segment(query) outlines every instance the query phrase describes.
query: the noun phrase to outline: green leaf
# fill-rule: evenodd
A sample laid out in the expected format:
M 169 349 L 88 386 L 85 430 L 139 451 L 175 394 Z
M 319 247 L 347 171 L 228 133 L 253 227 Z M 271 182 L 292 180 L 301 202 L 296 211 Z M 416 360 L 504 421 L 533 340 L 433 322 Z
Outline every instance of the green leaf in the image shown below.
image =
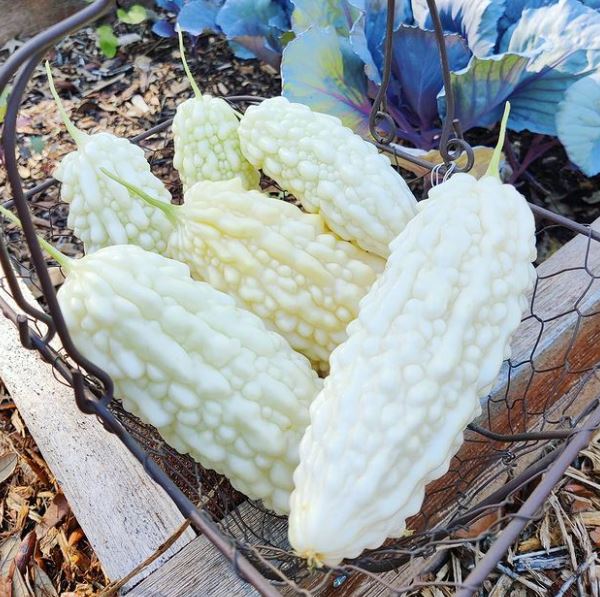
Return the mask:
M 98 44 L 104 55 L 108 58 L 113 58 L 116 54 L 119 43 L 117 38 L 114 34 L 111 25 L 102 25 L 95 30 L 98 36 Z
M 41 136 L 32 136 L 30 139 L 30 144 L 31 150 L 35 153 L 42 153 L 43 150 L 45 146 L 45 142 L 43 137 Z
M 0 124 L 2 123 L 6 114 L 7 108 L 8 96 L 10 92 L 10 88 L 6 86 L 0 95 Z
M 364 136 L 369 135 L 368 119 L 371 105 L 367 92 L 367 82 L 362 61 L 353 51 L 349 39 L 339 36 L 333 27 L 322 28 L 310 28 L 288 43 L 283 51 L 282 68 L 282 94 L 291 101 L 306 104 L 316 111 L 336 116 L 348 127 L 355 132 Z
M 131 6 L 128 10 L 120 8 L 117 11 L 117 16 L 120 21 L 126 24 L 135 25 L 141 23 L 146 20 L 147 16 L 146 10 L 144 6 L 138 4 Z

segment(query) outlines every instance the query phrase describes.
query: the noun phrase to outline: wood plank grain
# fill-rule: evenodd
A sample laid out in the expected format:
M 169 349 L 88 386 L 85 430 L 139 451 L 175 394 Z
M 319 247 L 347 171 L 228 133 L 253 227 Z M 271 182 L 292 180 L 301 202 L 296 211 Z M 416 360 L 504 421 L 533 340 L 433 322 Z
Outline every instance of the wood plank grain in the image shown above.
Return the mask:
M 250 585 L 237 576 L 232 566 L 205 537 L 199 536 L 159 569 L 154 572 L 128 593 L 126 597 L 202 597 L 257 596 L 258 592 Z M 258 511 L 247 502 L 240 505 L 234 514 L 230 514 L 222 523 L 227 528 L 230 535 L 240 539 L 244 533 L 237 522 L 241 519 L 247 528 L 260 532 L 263 522 Z M 277 543 L 285 538 L 288 526 L 280 519 L 268 529 L 272 539 Z
M 83 414 L 77 409 L 71 389 L 58 382 L 48 364 L 42 361 L 36 352 L 22 348 L 15 328 L 9 320 L 0 316 L 0 375 L 43 456 L 59 483 L 77 519 L 97 554 L 108 577 L 114 581 L 124 576 L 153 553 L 183 522 L 183 517 L 163 490 L 151 480 L 142 467 L 114 435 L 107 432 L 95 417 Z M 189 528 L 175 545 L 140 576 L 144 576 L 193 539 L 197 535 Z M 4 300 L 13 303 L 9 296 L 0 291 Z M 30 297 L 24 286 L 22 291 Z

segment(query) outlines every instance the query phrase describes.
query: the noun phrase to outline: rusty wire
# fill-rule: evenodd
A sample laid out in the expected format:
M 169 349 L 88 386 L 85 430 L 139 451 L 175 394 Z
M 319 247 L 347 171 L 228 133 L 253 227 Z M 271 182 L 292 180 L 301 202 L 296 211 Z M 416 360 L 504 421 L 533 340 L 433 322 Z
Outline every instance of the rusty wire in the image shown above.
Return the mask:
M 442 176 L 456 172 L 469 172 L 474 164 L 474 153 L 472 147 L 463 139 L 462 130 L 459 119 L 455 117 L 455 102 L 443 29 L 438 11 L 434 0 L 426 0 L 432 19 L 438 50 L 446 100 L 446 114 L 443 120 L 439 143 L 439 149 L 443 162 L 432 169 Z M 393 118 L 387 111 L 387 93 L 391 78 L 393 53 L 394 20 L 395 16 L 395 0 L 387 0 L 386 28 L 383 57 L 384 59 L 382 79 L 372 105 L 368 118 L 369 131 L 377 146 L 384 151 L 392 153 L 396 158 L 400 158 L 430 170 L 432 164 L 413 155 L 394 142 L 397 137 L 398 128 Z M 456 163 L 464 155 L 467 161 L 461 166 Z
M 286 537 L 285 519 L 266 511 L 260 504 L 246 501 L 225 479 L 172 450 L 152 428 L 140 422 L 111 397 L 97 368 L 88 368 L 68 343 L 57 353 L 48 343 L 55 323 L 61 339 L 67 330 L 60 330 L 60 317 L 56 318 L 55 294 L 47 270 L 48 262 L 35 252 L 31 226 L 25 235 L 17 230 L 0 234 L 0 257 L 5 277 L 0 279 L 0 288 L 19 302 L 17 278 L 43 295 L 43 308 L 28 311 L 25 319 L 0 298 L 0 310 L 16 324 L 24 344 L 37 350 L 52 365 L 56 378 L 73 388 L 78 408 L 99 418 L 143 464 L 149 475 L 161 485 L 180 509 L 231 561 L 235 569 L 264 595 L 277 595 L 276 585 L 304 595 L 317 594 L 333 586 L 349 590 L 359 581 L 389 589 L 391 595 L 428 586 L 453 587 L 462 595 L 470 594 L 483 580 L 527 523 L 535 520 L 540 505 L 561 474 L 600 423 L 597 394 L 586 397 L 585 390 L 599 377 L 598 362 L 576 362 L 576 347 L 586 331 L 600 324 L 600 313 L 586 309 L 586 300 L 595 292 L 600 274 L 592 265 L 599 250 L 598 235 L 588 227 L 532 205 L 538 221 L 538 238 L 543 239 L 551 227 L 582 235 L 579 263 L 561 271 L 541 271 L 523 324 L 530 331 L 530 343 L 505 362 L 498 388 L 483 402 L 485 415 L 466 433 L 464 445 L 445 476 L 430 485 L 421 512 L 408 522 L 415 535 L 382 546 L 338 567 L 314 573 L 291 550 Z M 64 219 L 68 207 L 60 203 L 54 180 L 47 181 L 24 193 L 14 162 L 7 162 L 15 206 L 24 221 L 30 220 L 30 211 L 51 217 L 47 239 L 59 244 L 63 234 L 53 221 Z M 464 583 L 435 581 L 435 574 L 453 549 L 488 551 Z M 81 13 L 32 40 L 6 63 L 10 70 L 29 58 L 28 47 L 39 52 L 54 39 L 85 21 Z M 556 277 L 564 277 L 564 284 L 579 291 L 569 304 L 544 305 L 545 290 Z M 545 362 L 547 340 L 554 326 L 566 325 L 564 353 L 554 362 Z M 12 92 L 3 139 L 6 150 L 14 150 L 14 128 L 20 94 Z M 477 521 L 494 514 L 495 522 L 480 534 L 464 537 Z M 516 496 L 547 473 L 521 509 L 516 506 Z M 165 134 L 169 120 L 134 138 L 137 143 L 151 136 Z M 85 19 L 108 5 L 106 0 L 98 0 L 85 12 Z M 55 202 L 49 210 L 36 205 L 38 196 Z M 385 574 L 392 569 L 403 579 L 399 585 Z M 5 67 L 0 73 L 0 82 L 6 84 L 10 77 Z M 507 428 L 500 432 L 492 423 L 501 419 Z M 543 385 L 546 375 L 554 375 L 551 386 Z M 229 98 L 233 102 L 254 99 L 242 96 Z M 554 404 L 552 398 L 565 395 L 566 399 Z M 487 488 L 493 484 L 497 489 L 487 496 Z M 67 233 L 69 242 L 79 242 Z M 501 531 L 500 540 L 492 540 Z M 406 576 L 408 567 L 414 575 Z

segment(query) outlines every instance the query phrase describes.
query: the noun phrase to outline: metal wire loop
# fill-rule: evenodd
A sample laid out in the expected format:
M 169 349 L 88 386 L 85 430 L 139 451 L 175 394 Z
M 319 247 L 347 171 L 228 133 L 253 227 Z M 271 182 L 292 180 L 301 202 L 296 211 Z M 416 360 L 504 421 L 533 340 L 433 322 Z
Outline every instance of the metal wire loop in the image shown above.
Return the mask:
M 475 158 L 473 149 L 468 142 L 461 138 L 455 137 L 448 139 L 445 145 L 440 144 L 440 153 L 446 165 L 452 164 L 453 168 L 453 172 L 469 172 L 473 167 Z M 466 158 L 466 163 L 462 166 L 458 166 L 457 161 L 464 155 Z
M 431 187 L 437 186 L 440 182 L 440 175 L 443 181 L 445 165 L 444 163 L 438 163 L 433 166 L 430 172 L 430 183 Z
M 471 170 L 474 164 L 474 153 L 472 147 L 463 139 L 462 130 L 459 119 L 455 117 L 455 104 L 443 29 L 437 8 L 434 0 L 426 0 L 431 15 L 438 49 L 446 99 L 446 114 L 443 120 L 439 144 L 439 150 L 445 166 L 444 175 L 450 176 L 455 172 L 467 172 Z M 379 147 L 385 149 L 396 139 L 398 128 L 394 119 L 387 111 L 387 92 L 391 78 L 395 7 L 395 0 L 387 0 L 386 30 L 384 44 L 384 59 L 382 80 L 372 106 L 369 116 L 369 132 Z M 400 151 L 394 147 L 394 152 L 405 160 L 431 170 L 435 167 L 430 164 L 426 163 L 408 153 Z M 467 157 L 464 165 L 460 166 L 455 162 L 463 155 Z M 383 122 L 385 127 L 378 126 Z
M 397 134 L 397 128 L 394 119 L 386 112 L 377 110 L 379 111 L 372 111 L 369 118 L 369 125 L 370 133 L 377 142 L 384 145 L 388 145 L 393 142 Z M 381 121 L 385 121 L 385 127 L 378 126 Z
M 395 8 L 395 0 L 388 0 L 386 20 L 386 27 L 383 71 L 382 80 L 369 114 L 369 129 L 370 133 L 377 143 L 388 145 L 396 138 L 397 132 L 396 124 L 393 118 L 386 112 L 387 108 L 387 92 L 391 76 L 392 51 Z M 383 120 L 387 126 L 382 135 L 379 131 L 377 124 Z

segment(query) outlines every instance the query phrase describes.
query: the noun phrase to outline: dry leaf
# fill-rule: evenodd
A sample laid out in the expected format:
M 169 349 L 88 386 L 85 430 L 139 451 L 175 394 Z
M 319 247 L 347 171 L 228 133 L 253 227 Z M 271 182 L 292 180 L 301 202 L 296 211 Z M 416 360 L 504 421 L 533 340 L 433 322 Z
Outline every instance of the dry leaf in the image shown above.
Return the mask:
M 540 526 L 538 534 L 541 544 L 544 550 L 548 551 L 550 550 L 552 541 L 551 541 L 550 518 L 549 512 L 547 512 Z
M 31 592 L 28 587 L 24 579 L 22 574 L 18 568 L 15 568 L 14 572 L 12 576 L 12 597 L 35 597 Z
M 68 540 L 68 544 L 71 546 L 76 546 L 85 536 L 81 528 L 77 528 L 70 534 Z
M 574 497 L 570 509 L 571 513 L 573 514 L 590 511 L 594 509 L 594 505 L 590 499 L 579 497 Z
M 586 487 L 578 483 L 570 482 L 563 488 L 567 491 L 576 495 L 584 497 L 592 497 L 595 495 L 593 491 Z
M 582 521 L 586 527 L 600 527 L 600 512 L 596 511 L 590 512 L 581 512 L 579 515 Z
M 54 547 L 58 545 L 58 537 L 59 531 L 55 528 L 50 528 L 46 535 L 39 539 L 38 548 L 43 557 L 47 558 L 51 558 L 51 553 Z
M 63 493 L 57 493 L 51 504 L 46 511 L 40 523 L 36 525 L 35 532 L 38 539 L 43 539 L 51 528 L 55 527 L 70 513 L 70 508 Z
M 0 595 L 5 596 L 10 596 L 12 592 L 12 579 L 10 579 L 6 577 L 0 577 Z
M 58 594 L 55 589 L 50 578 L 48 576 L 44 570 L 37 565 L 34 565 L 29 573 L 33 580 L 33 586 L 35 597 L 58 597 Z
M 459 538 L 474 538 L 480 536 L 491 528 L 497 521 L 499 517 L 499 512 L 492 512 L 479 518 L 465 529 L 459 529 L 454 535 Z
M 0 483 L 2 483 L 8 479 L 14 472 L 18 461 L 18 455 L 13 452 L 8 452 L 0 456 Z
M 595 547 L 600 547 L 600 528 L 595 528 L 589 532 L 589 536 L 591 540 Z
M 17 569 L 24 572 L 31 558 L 35 548 L 36 542 L 36 537 L 34 532 L 30 531 L 21 542 L 19 546 L 18 551 L 14 559 Z
M 11 416 L 11 422 L 21 437 L 25 437 L 26 433 L 24 424 L 19 414 L 18 410 L 14 410 Z
M 0 577 L 7 577 L 15 557 L 18 552 L 21 541 L 17 535 L 13 535 L 5 539 L 0 546 Z
M 540 541 L 538 537 L 531 537 L 519 543 L 517 551 L 520 553 L 525 553 L 531 551 L 535 551 L 539 550 L 542 546 Z
M 148 113 L 151 110 L 141 95 L 134 95 L 131 99 L 132 106 L 134 107 L 135 111 L 141 115 Z

